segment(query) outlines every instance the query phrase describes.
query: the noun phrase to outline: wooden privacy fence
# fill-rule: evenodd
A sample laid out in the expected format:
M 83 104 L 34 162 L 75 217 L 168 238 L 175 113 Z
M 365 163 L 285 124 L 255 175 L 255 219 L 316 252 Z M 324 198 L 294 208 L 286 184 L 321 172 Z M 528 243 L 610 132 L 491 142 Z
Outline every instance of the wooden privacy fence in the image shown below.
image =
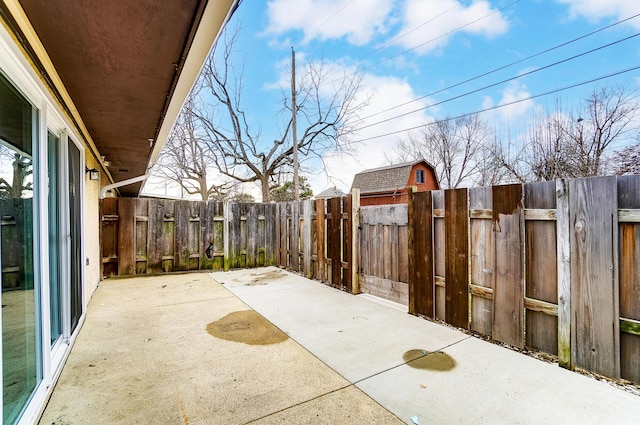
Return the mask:
M 276 265 L 304 274 L 308 277 L 327 283 L 344 290 L 355 293 L 359 292 L 356 255 L 358 255 L 357 238 L 359 201 L 359 191 L 343 197 L 295 202 L 277 204 L 277 215 L 276 231 L 278 243 L 276 251 Z
M 275 265 L 275 204 L 227 204 L 212 201 L 208 202 L 178 201 L 161 199 L 107 198 L 101 201 L 101 238 L 103 273 L 104 277 L 163 273 L 175 271 L 224 269 Z
M 640 175 L 567 180 L 538 183 L 416 193 L 412 194 L 408 207 L 409 296 L 408 305 L 410 313 L 441 319 L 452 325 L 472 330 L 517 347 L 529 347 L 558 355 L 560 364 L 565 367 L 578 367 L 608 376 L 640 382 Z
M 353 293 L 369 293 L 407 305 L 410 313 L 438 319 L 518 347 L 527 347 L 558 355 L 560 365 L 571 368 L 575 366 L 615 378 L 624 378 L 640 383 L 640 176 L 623 176 L 413 193 L 408 204 L 360 208 L 358 191 L 344 198 L 273 204 L 231 204 L 153 199 L 105 199 L 101 203 L 103 276 L 146 274 L 185 270 L 206 270 L 277 265 Z
M 353 256 L 357 254 L 353 236 L 357 230 L 359 198 L 357 194 L 341 198 L 283 203 L 263 204 L 181 201 L 162 199 L 108 198 L 101 201 L 101 240 L 103 277 L 139 275 L 192 270 L 213 270 L 278 265 L 351 292 L 358 291 L 358 277 Z

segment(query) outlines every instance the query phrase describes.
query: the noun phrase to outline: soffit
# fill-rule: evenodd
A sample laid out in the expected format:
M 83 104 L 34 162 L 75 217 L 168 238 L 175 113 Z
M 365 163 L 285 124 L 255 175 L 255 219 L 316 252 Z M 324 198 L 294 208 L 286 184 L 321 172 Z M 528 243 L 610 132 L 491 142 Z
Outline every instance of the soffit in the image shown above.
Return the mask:
M 20 0 L 23 8 L 73 102 L 97 149 L 111 164 L 109 170 L 115 182 L 145 174 L 152 150 L 149 139 L 155 141 L 187 54 L 206 4 L 206 0 L 180 0 L 168 1 L 146 0 L 86 0 L 80 1 L 56 0 Z M 120 188 L 122 196 L 136 196 L 139 190 L 141 182 Z M 222 2 L 225 17 L 231 2 Z

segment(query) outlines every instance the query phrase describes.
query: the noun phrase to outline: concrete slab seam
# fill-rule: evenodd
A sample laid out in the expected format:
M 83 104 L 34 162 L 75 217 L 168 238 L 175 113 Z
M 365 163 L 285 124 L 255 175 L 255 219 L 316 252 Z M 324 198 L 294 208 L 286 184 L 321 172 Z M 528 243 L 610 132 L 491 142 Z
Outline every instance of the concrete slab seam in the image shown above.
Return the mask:
M 253 423 L 294 408 L 301 406 L 305 404 L 316 400 L 328 395 L 347 389 L 354 386 L 352 383 L 343 386 L 316 396 L 281 409 L 251 420 L 245 423 L 245 425 Z
M 359 379 L 353 382 L 353 385 L 356 385 L 367 380 L 403 366 L 416 361 L 434 353 L 440 352 L 446 349 L 463 342 L 474 336 L 467 336 L 467 337 L 442 347 L 436 350 L 430 351 L 425 350 L 425 354 L 422 355 L 413 359 L 396 365 L 370 375 Z

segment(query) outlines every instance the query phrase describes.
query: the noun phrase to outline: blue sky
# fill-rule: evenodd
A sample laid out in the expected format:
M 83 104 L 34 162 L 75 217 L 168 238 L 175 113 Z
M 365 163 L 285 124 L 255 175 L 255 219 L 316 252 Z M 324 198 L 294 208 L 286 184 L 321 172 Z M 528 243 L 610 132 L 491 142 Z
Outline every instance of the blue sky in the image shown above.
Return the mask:
M 244 62 L 245 108 L 268 142 L 275 127 L 274 118 L 281 105 L 282 90 L 288 90 L 291 46 L 295 48 L 300 68 L 307 62 L 322 59 L 339 70 L 363 69 L 363 96 L 370 96 L 369 104 L 360 116 L 379 114 L 366 120 L 364 125 L 390 118 L 388 122 L 363 129 L 354 138 L 361 141 L 351 156 L 328 154 L 326 173 L 320 170 L 317 162 L 306 164 L 315 168 L 310 178 L 315 194 L 333 185 L 348 191 L 354 174 L 364 169 L 386 164 L 384 153 L 390 151 L 398 140 L 408 136 L 406 129 L 445 117 L 468 113 L 576 84 L 640 65 L 640 36 L 621 41 L 640 32 L 640 16 L 528 60 L 523 59 L 640 13 L 640 0 L 272 0 L 244 0 L 229 25 L 241 25 L 236 59 Z M 567 113 L 593 90 L 603 85 L 627 84 L 632 90 L 640 87 L 640 69 L 600 81 L 484 113 L 481 117 L 500 134 L 513 134 L 524 130 L 537 112 L 549 110 L 558 99 Z M 583 56 L 527 75 L 523 74 L 613 42 L 618 43 Z M 516 61 L 520 63 L 453 88 L 449 87 Z M 512 81 L 484 89 L 488 85 L 515 77 Z M 392 110 L 388 109 L 420 97 L 424 98 Z M 400 114 L 421 108 L 426 109 L 397 118 Z M 446 102 L 434 107 L 427 106 L 442 101 Z

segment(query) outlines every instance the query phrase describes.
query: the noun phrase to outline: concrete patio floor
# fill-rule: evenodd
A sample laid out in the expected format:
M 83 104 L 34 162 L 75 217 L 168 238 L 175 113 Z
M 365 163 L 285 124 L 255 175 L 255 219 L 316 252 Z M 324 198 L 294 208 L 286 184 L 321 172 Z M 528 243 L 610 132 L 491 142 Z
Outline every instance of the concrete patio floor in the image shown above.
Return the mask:
M 45 424 L 260 424 L 290 423 L 303 424 L 527 424 L 550 423 L 575 424 L 636 424 L 640 415 L 640 397 L 600 382 L 407 314 L 401 307 L 364 296 L 353 296 L 274 267 L 207 274 L 190 274 L 102 281 L 89 306 L 87 318 L 40 423 Z

